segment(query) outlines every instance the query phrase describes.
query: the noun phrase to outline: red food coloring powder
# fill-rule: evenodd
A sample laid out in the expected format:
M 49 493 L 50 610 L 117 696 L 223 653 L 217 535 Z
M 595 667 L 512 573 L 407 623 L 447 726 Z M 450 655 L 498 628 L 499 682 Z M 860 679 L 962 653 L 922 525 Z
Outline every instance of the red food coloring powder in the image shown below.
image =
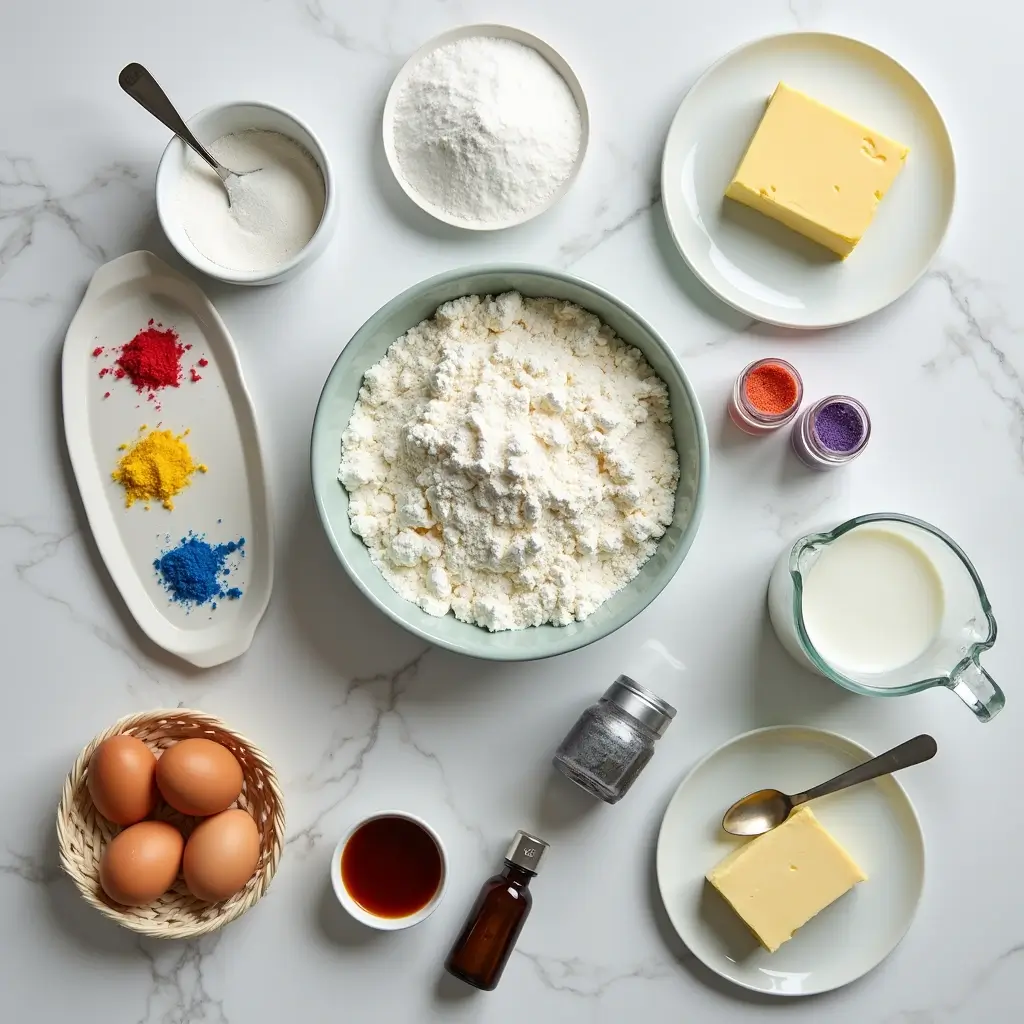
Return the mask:
M 191 376 L 191 382 L 197 382 L 203 379 L 197 372 L 195 368 L 191 368 L 190 372 Z
M 151 318 L 146 327 L 127 343 L 113 349 L 118 355 L 114 365 L 100 368 L 98 375 L 101 379 L 111 374 L 115 380 L 128 378 L 139 393 L 146 395 L 146 401 L 154 403 L 159 410 L 160 404 L 156 392 L 165 387 L 179 387 L 183 376 L 182 356 L 192 345 L 182 343 L 176 331 Z M 98 345 L 92 353 L 95 358 L 108 350 Z M 190 375 L 193 383 L 203 378 L 192 369 Z M 199 365 L 206 366 L 206 360 L 201 360 Z
M 121 373 L 114 372 L 116 376 L 128 375 L 138 391 L 168 387 L 178 387 L 182 376 L 181 357 L 185 350 L 176 332 L 171 329 L 162 330 L 151 326 L 137 334 L 134 338 L 122 347 L 117 363 Z
M 104 393 L 103 398 L 106 399 L 110 397 L 111 393 L 108 391 Z
M 200 358 L 198 361 L 198 366 L 202 368 L 208 366 L 208 360 L 204 358 Z
M 97 357 L 103 353 L 104 349 L 100 346 L 95 348 L 92 352 L 92 355 L 94 358 Z
M 799 391 L 797 381 L 789 370 L 780 364 L 768 363 L 754 369 L 748 374 L 744 383 L 744 395 L 751 407 L 764 415 L 780 415 L 786 413 L 797 402 Z

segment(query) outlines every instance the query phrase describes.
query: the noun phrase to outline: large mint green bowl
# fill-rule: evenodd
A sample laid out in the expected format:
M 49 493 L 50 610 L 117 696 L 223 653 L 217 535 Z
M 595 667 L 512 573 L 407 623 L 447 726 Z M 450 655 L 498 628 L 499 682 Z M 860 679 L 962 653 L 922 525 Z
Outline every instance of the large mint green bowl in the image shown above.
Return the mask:
M 610 634 L 640 613 L 666 586 L 680 566 L 696 534 L 702 511 L 709 457 L 707 431 L 696 397 L 676 357 L 651 326 L 621 301 L 596 286 L 559 271 L 526 265 L 508 264 L 467 268 L 444 273 L 411 287 L 387 303 L 356 332 L 338 358 L 324 386 L 314 420 L 311 449 L 312 482 L 317 508 L 331 545 L 353 582 L 380 610 L 409 631 L 437 645 L 473 657 L 499 661 L 540 659 L 573 651 Z M 410 328 L 433 315 L 442 303 L 469 294 L 497 294 L 513 290 L 530 297 L 553 297 L 571 301 L 594 313 L 626 342 L 637 347 L 668 386 L 681 473 L 673 520 L 654 554 L 634 580 L 583 621 L 560 627 L 550 625 L 493 633 L 453 617 L 432 617 L 393 591 L 372 562 L 361 539 L 350 531 L 347 493 L 337 478 L 341 452 L 341 437 L 351 415 L 365 371 L 384 356 L 389 346 Z

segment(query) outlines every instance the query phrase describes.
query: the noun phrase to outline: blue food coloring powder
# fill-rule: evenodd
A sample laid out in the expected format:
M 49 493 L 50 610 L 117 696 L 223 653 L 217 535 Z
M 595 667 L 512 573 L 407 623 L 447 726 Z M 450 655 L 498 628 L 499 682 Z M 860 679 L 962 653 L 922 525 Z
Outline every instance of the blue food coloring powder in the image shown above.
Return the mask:
M 244 557 L 245 538 L 216 545 L 209 544 L 203 536 L 190 532 L 179 544 L 154 560 L 153 566 L 172 599 L 184 605 L 200 605 L 212 602 L 216 609 L 216 598 L 239 599 L 243 591 L 237 586 L 225 587 L 224 580 L 233 571 L 227 563 L 228 556 L 239 553 Z

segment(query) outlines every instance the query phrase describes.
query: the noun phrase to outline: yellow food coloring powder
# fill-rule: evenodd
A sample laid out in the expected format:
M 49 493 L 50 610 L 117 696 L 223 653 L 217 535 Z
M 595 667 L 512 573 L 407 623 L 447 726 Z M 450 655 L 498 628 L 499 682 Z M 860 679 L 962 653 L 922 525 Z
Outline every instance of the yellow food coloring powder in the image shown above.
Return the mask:
M 126 508 L 138 501 L 150 502 L 158 499 L 166 509 L 174 509 L 173 497 L 190 484 L 193 473 L 207 471 L 206 465 L 194 463 L 189 447 L 184 439 L 189 431 L 177 436 L 169 430 L 154 430 L 132 444 L 121 445 L 119 450 L 125 452 L 111 476 L 124 487 Z M 147 429 L 145 424 L 140 429 L 140 433 Z

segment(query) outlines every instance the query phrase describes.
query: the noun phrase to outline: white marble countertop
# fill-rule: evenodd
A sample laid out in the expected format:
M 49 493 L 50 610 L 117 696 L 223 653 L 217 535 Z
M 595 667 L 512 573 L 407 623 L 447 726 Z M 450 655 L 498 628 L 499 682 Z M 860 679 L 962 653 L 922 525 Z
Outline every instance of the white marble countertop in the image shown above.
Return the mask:
M 1018 62 L 1021 15 L 1004 2 L 783 0 L 613 2 L 609 0 L 396 0 L 365 6 L 336 0 L 179 0 L 161 5 L 125 0 L 6 2 L 0 15 L 0 333 L 5 361 L 0 547 L 6 737 L 0 743 L 0 982 L 4 1020 L 88 1024 L 258 1023 L 278 1020 L 556 1022 L 785 1020 L 919 1024 L 1021 1020 L 1024 947 L 1020 869 L 1024 839 L 1015 785 L 1024 772 L 1015 666 L 1024 662 L 1021 516 L 1024 500 L 1024 303 L 1019 281 L 1020 169 Z M 489 258 L 516 258 L 569 267 L 632 303 L 671 341 L 696 387 L 709 423 L 714 463 L 704 521 L 687 561 L 662 597 L 626 629 L 582 652 L 545 663 L 505 668 L 426 649 L 368 606 L 337 566 L 316 520 L 307 475 L 307 440 L 318 391 L 342 344 L 381 303 L 409 284 L 440 270 Z M 267 442 L 279 539 L 276 594 L 249 654 L 214 671 L 191 671 L 143 641 L 113 589 L 88 535 L 65 452 L 58 397 L 60 342 L 89 277 L 101 262 L 142 245 L 167 254 L 154 217 L 153 173 L 167 134 L 117 90 L 116 72 L 131 59 L 147 63 L 186 113 L 224 98 L 270 99 L 303 115 L 331 149 L 342 189 L 339 232 L 325 256 L 303 276 L 280 288 L 237 290 L 202 281 L 238 342 Z M 656 191 L 661 148 L 672 111 L 700 71 L 739 42 L 800 27 L 850 33 L 892 52 L 926 83 L 946 117 L 958 151 L 960 192 L 951 233 L 932 271 L 909 295 L 879 316 L 824 335 L 796 337 L 749 323 L 708 296 L 674 254 Z M 709 975 L 677 942 L 658 902 L 652 876 L 653 838 L 668 797 L 687 768 L 711 747 L 750 727 L 789 721 L 834 728 L 877 750 L 925 729 L 939 738 L 940 758 L 904 778 L 927 832 L 927 890 L 911 932 L 884 965 L 843 991 L 786 1005 L 746 995 Z M 216 713 L 256 739 L 275 761 L 286 792 L 290 838 L 278 877 L 260 907 L 212 938 L 181 944 L 141 940 L 92 912 L 57 869 L 53 820 L 61 781 L 83 743 L 122 714 L 179 703 Z M 984 727 L 947 691 L 887 702 L 852 696 L 794 667 L 764 618 L 764 583 L 782 544 L 811 523 L 879 509 L 904 511 L 937 523 L 963 543 L 986 582 L 1003 634 L 985 663 L 1008 691 L 1009 709 Z M 557 209 L 514 232 L 473 238 L 428 223 L 390 181 L 377 137 L 381 101 L 405 54 L 447 26 L 507 20 L 548 38 L 570 58 L 587 90 L 593 119 L 591 149 L 579 181 Z M 427 925 L 388 937 L 347 922 L 328 891 L 327 866 L 336 837 L 358 814 L 392 804 L 424 814 L 446 837 L 454 878 L 444 903 Z M 583 801 L 547 768 L 550 751 L 578 713 L 653 637 L 686 665 L 682 675 L 651 680 L 681 711 L 636 789 L 615 809 Z M 780 437 L 750 442 L 724 422 L 724 398 L 739 367 L 766 352 L 798 361 L 810 392 L 847 389 L 871 408 L 876 438 L 857 464 L 828 476 L 803 473 Z M 533 828 L 552 843 L 531 918 L 498 991 L 479 995 L 442 976 L 441 961 L 473 896 L 516 827 Z

